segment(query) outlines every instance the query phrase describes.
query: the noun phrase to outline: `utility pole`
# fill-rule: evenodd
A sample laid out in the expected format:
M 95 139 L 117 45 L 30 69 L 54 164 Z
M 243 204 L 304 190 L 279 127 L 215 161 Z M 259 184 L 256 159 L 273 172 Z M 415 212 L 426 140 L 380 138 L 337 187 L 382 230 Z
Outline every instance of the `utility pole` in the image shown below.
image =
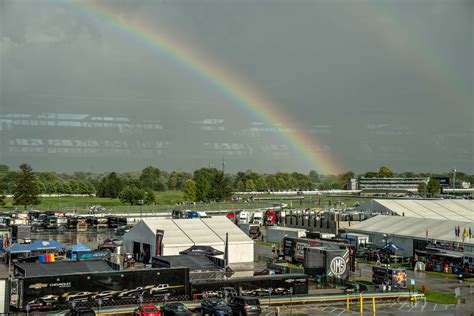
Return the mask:
M 455 168 L 452 170 L 453 174 L 453 194 L 455 197 L 455 180 L 456 170 Z
M 225 173 L 225 159 L 223 156 L 222 161 L 222 171 L 224 175 Z

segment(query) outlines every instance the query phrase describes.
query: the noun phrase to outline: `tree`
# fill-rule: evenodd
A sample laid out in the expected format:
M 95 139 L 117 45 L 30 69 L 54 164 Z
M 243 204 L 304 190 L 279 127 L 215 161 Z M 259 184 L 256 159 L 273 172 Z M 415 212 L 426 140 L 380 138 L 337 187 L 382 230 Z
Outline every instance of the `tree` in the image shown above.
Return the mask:
M 427 193 L 431 196 L 432 196 L 436 195 L 440 193 L 440 186 L 438 182 L 435 178 L 430 178 L 430 179 L 427 186 Z
M 147 189 L 149 189 L 157 191 L 165 191 L 166 187 L 161 177 L 161 170 L 157 168 L 150 166 L 149 166 L 144 169 L 143 169 L 141 174 L 139 178 L 142 188 Z
M 151 190 L 146 190 L 145 193 L 144 204 L 149 205 L 155 204 L 156 200 L 156 198 L 155 193 Z
M 179 177 L 179 173 L 175 171 L 172 171 L 169 176 L 167 185 L 169 190 L 177 190 L 177 185 Z
M 145 190 L 135 187 L 129 186 L 120 192 L 120 193 L 119 197 L 122 203 L 130 203 L 130 205 L 140 204 L 139 203 L 140 200 L 144 200 L 145 196 Z
M 242 192 L 245 191 L 245 187 L 243 182 L 244 181 L 240 180 L 236 183 L 236 189 L 238 192 Z
M 215 200 L 216 201 L 222 201 L 226 200 L 231 197 L 233 192 L 230 183 L 230 179 L 226 177 L 222 171 L 219 171 L 214 177 L 211 187 L 212 189 L 211 198 Z
M 256 191 L 256 187 L 255 184 L 252 179 L 248 179 L 250 180 L 247 180 L 245 185 L 246 187 L 246 191 L 252 192 Z
M 6 196 L 4 195 L 0 195 L 0 206 L 5 206 L 6 204 Z
M 427 191 L 427 184 L 424 182 L 420 182 L 418 186 L 418 193 L 421 195 L 426 195 Z
M 13 196 L 13 204 L 18 205 L 24 205 L 25 209 L 26 209 L 28 205 L 37 205 L 40 203 L 39 194 L 39 190 L 38 181 L 36 177 L 33 172 L 32 168 L 27 164 L 21 164 L 20 167 L 20 172 L 16 176 L 14 181 Z
M 374 178 L 378 177 L 378 173 L 377 172 L 369 171 L 370 172 L 366 172 L 364 175 L 365 178 Z
M 317 172 L 313 170 L 312 169 L 309 173 L 309 180 L 313 183 L 319 183 L 320 181 L 319 176 Z
M 185 181 L 185 182 L 183 190 L 183 196 L 185 201 L 190 201 L 188 202 L 196 201 L 196 185 L 194 181 L 190 179 L 189 179 Z
M 381 168 L 380 166 L 378 173 L 378 177 L 383 178 L 390 178 L 394 177 L 394 172 L 390 169 L 388 167 L 382 166 Z
M 123 182 L 118 176 L 115 172 L 111 172 L 110 174 L 103 178 L 101 180 L 98 186 L 97 193 L 98 197 L 106 197 L 117 198 L 124 187 L 124 183 Z
M 211 185 L 208 180 L 204 177 L 200 177 L 196 183 L 196 200 L 199 201 L 209 201 L 211 197 L 212 194 L 211 189 Z

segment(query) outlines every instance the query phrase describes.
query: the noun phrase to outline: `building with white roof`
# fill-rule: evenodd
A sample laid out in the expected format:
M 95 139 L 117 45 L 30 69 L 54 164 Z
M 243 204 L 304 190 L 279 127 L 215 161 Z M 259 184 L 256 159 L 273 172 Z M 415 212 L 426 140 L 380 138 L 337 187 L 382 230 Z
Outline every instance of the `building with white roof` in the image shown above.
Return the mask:
M 202 246 L 210 246 L 221 251 L 225 251 L 225 246 L 226 234 L 228 234 L 228 259 L 230 264 L 235 263 L 254 262 L 254 242 L 234 224 L 224 216 L 208 218 L 178 219 L 161 218 L 145 219 L 140 221 L 127 233 L 123 237 L 124 245 L 126 252 L 137 254 L 144 252 L 148 252 L 150 257 L 160 254 L 165 256 L 172 255 L 179 255 L 179 253 L 195 245 Z M 161 248 L 157 249 L 157 241 L 160 237 L 157 231 L 162 232 Z
M 438 242 L 462 245 L 465 252 L 474 253 L 474 236 L 463 237 L 464 230 L 474 232 L 474 221 L 461 221 L 426 218 L 422 220 L 416 217 L 410 217 L 378 215 L 364 221 L 356 223 L 345 229 L 346 232 L 353 233 L 361 233 L 370 236 L 371 242 L 378 246 L 382 246 L 387 242 L 387 238 L 398 246 L 403 249 L 396 253 L 408 257 L 414 256 L 414 250 L 423 247 L 417 247 L 417 243 L 425 243 L 429 242 L 434 243 Z M 456 235 L 455 230 L 458 226 L 460 230 L 460 236 Z
M 443 220 L 460 221 L 474 221 L 474 200 L 448 199 L 450 200 L 442 199 L 375 199 L 360 205 L 355 210 L 372 212 L 390 215 L 397 215 L 406 217 L 427 218 Z

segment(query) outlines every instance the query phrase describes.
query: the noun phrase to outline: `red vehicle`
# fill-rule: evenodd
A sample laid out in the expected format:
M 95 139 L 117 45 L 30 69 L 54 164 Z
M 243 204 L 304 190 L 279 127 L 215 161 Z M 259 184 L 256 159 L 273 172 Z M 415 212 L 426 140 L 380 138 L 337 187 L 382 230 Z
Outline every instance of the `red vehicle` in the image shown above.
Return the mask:
M 275 211 L 267 211 L 266 214 L 266 225 L 268 226 L 272 226 L 277 224 L 277 212 Z
M 228 212 L 226 215 L 227 218 L 234 223 L 236 223 L 237 225 L 238 219 L 236 215 L 236 213 L 232 212 Z
M 158 308 L 154 305 L 145 305 L 137 308 L 134 312 L 134 316 L 160 316 L 162 315 L 160 309 Z

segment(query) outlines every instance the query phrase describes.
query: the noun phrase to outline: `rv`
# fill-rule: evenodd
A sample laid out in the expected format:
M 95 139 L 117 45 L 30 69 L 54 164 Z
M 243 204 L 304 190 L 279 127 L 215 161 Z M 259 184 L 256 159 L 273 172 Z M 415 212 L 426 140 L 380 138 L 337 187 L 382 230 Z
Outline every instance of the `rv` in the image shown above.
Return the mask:
M 264 223 L 264 212 L 262 211 L 255 211 L 253 214 L 253 218 L 252 223 L 255 224 L 259 224 L 257 225 L 262 226 Z
M 253 218 L 253 213 L 251 212 L 246 211 L 242 211 L 239 216 L 239 223 L 244 224 L 250 224 L 252 222 Z

